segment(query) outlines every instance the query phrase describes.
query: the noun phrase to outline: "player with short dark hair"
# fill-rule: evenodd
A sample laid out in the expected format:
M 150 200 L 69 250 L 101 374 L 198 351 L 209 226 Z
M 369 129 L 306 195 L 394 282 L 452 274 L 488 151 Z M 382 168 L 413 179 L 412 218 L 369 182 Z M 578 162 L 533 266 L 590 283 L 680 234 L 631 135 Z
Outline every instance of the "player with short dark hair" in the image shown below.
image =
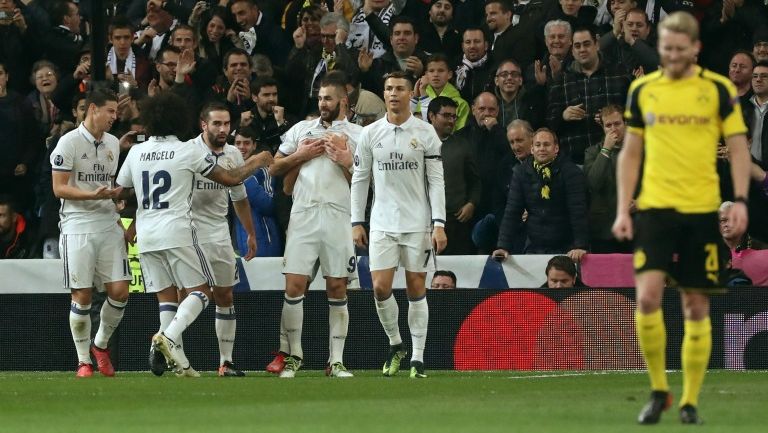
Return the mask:
M 329 307 L 329 356 L 327 374 L 332 377 L 352 377 L 343 364 L 343 354 L 349 319 L 346 293 L 348 282 L 357 278 L 357 264 L 349 221 L 350 215 L 349 181 L 352 176 L 352 155 L 357 144 L 362 127 L 347 121 L 348 100 L 345 85 L 335 80 L 322 80 L 318 94 L 319 118 L 299 122 L 286 132 L 270 171 L 271 176 L 286 176 L 285 185 L 293 184 L 293 204 L 287 233 L 283 267 L 286 280 L 285 297 L 281 318 L 281 334 L 284 329 L 289 349 L 280 377 L 292 379 L 301 366 L 304 358 L 301 340 L 304 314 L 303 309 L 304 294 L 318 260 L 325 281 Z
M 117 97 L 108 90 L 94 90 L 86 96 L 87 113 L 84 121 L 75 129 L 62 136 L 51 154 L 53 193 L 61 200 L 60 251 L 64 266 L 64 286 L 71 291 L 72 300 L 69 317 L 70 326 L 79 361 L 77 377 L 91 377 L 93 370 L 89 349 L 96 359 L 99 370 L 104 376 L 114 376 L 114 370 L 109 357 L 108 344 L 110 337 L 121 321 L 128 298 L 128 281 L 132 280 L 129 270 L 123 230 L 113 201 L 121 192 L 121 188 L 114 188 L 114 179 L 117 169 L 120 145 L 116 137 L 108 133 L 117 117 Z M 90 310 L 93 290 L 99 284 L 104 284 L 108 296 L 101 309 L 101 322 L 92 347 Z
M 384 376 L 396 375 L 407 353 L 403 347 L 398 324 L 399 307 L 391 292 L 395 272 L 400 265 L 405 267 L 407 294 L 409 299 L 408 320 L 412 341 L 411 378 L 426 378 L 423 360 L 429 316 L 425 286 L 426 272 L 435 268 L 434 254 L 442 252 L 447 244 L 444 227 L 446 220 L 445 197 L 441 148 L 442 143 L 431 125 L 413 116 L 408 104 L 413 94 L 413 85 L 405 73 L 399 71 L 386 75 L 384 82 L 384 97 L 388 115 L 364 128 L 355 155 L 355 169 L 352 181 L 352 220 L 354 241 L 359 248 L 369 245 L 364 226 L 368 190 L 372 178 L 375 197 L 370 218 L 370 265 L 378 317 L 389 339 L 389 355 L 382 369 Z
M 244 376 L 243 372 L 235 368 L 232 357 L 236 328 L 236 319 L 232 293 L 234 287 L 239 281 L 237 266 L 230 236 L 229 223 L 227 217 L 230 199 L 239 224 L 245 229 L 247 249 L 242 256 L 247 261 L 256 256 L 256 236 L 246 189 L 243 183 L 227 188 L 196 173 L 192 194 L 192 218 L 197 227 L 196 236 L 203 253 L 210 262 L 214 283 L 212 292 L 216 306 L 215 325 L 220 355 L 219 376 Z M 227 169 L 244 165 L 244 160 L 239 150 L 234 146 L 227 144 L 231 123 L 229 109 L 222 103 L 215 102 L 207 105 L 201 110 L 200 123 L 202 133 L 188 143 L 196 146 L 204 153 L 214 158 L 218 166 Z

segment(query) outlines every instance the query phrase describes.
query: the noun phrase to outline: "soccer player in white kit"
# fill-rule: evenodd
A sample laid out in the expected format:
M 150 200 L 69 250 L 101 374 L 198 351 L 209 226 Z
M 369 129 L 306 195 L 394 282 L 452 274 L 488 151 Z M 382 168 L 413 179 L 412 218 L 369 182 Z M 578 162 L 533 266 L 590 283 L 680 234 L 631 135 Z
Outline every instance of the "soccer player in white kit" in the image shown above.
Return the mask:
M 220 352 L 219 376 L 245 376 L 242 371 L 235 369 L 232 359 L 232 354 L 236 330 L 236 320 L 233 302 L 233 288 L 239 281 L 227 217 L 229 200 L 231 196 L 234 211 L 248 234 L 247 238 L 248 252 L 243 259 L 250 260 L 256 255 L 256 237 L 251 214 L 250 204 L 243 184 L 227 188 L 196 173 L 194 191 L 192 197 L 192 216 L 197 228 L 197 238 L 204 255 L 210 262 L 215 284 L 212 291 L 216 307 L 215 326 Z M 235 147 L 226 143 L 230 130 L 230 114 L 226 105 L 219 103 L 211 103 L 203 108 L 200 118 L 202 133 L 191 142 L 216 160 L 216 164 L 226 169 L 242 166 L 244 161 L 240 151 Z
M 244 165 L 228 170 L 217 165 L 214 157 L 192 144 L 179 141 L 174 134 L 187 129 L 189 118 L 184 100 L 169 92 L 144 100 L 141 109 L 141 121 L 151 139 L 132 147 L 118 175 L 117 183 L 126 188 L 134 188 L 138 204 L 136 219 L 137 240 L 147 293 L 160 293 L 157 299 L 176 299 L 176 290 L 184 290 L 188 295 L 180 305 L 167 329 L 153 336 L 153 349 L 161 352 L 178 375 L 184 375 L 191 368 L 180 346 L 182 333 L 197 317 L 209 303 L 213 278 L 210 263 L 204 255 L 197 238 L 198 228 L 191 216 L 191 204 L 197 173 L 227 186 L 238 185 L 255 170 L 272 162 L 268 151 L 249 158 Z
M 300 121 L 286 133 L 270 171 L 271 175 L 296 175 L 290 221 L 287 232 L 283 271 L 287 280 L 281 322 L 286 332 L 290 350 L 280 377 L 291 378 L 301 366 L 303 357 L 301 341 L 303 321 L 303 305 L 304 293 L 317 260 L 325 280 L 329 306 L 329 356 L 327 374 L 332 377 L 352 377 L 343 365 L 343 354 L 349 319 L 346 292 L 348 282 L 357 277 L 356 270 L 357 264 L 349 221 L 350 215 L 350 182 L 352 174 L 353 152 L 362 128 L 346 119 L 348 104 L 346 90 L 343 83 L 324 80 L 320 85 L 318 96 L 319 119 Z
M 123 230 L 113 199 L 121 192 L 120 188 L 112 188 L 117 169 L 119 153 L 119 140 L 108 132 L 117 116 L 117 97 L 110 91 L 96 90 L 89 93 L 86 99 L 87 113 L 85 120 L 75 129 L 61 137 L 50 158 L 52 169 L 52 183 L 54 194 L 61 199 L 60 250 L 64 267 L 64 286 L 71 291 L 70 326 L 79 361 L 77 377 L 90 377 L 94 373 L 89 349 L 96 359 L 99 371 L 106 376 L 115 376 L 107 348 L 110 337 L 121 321 L 128 298 L 128 283 L 131 279 Z M 105 284 L 108 299 L 102 304 L 100 325 L 91 348 L 91 300 L 96 280 Z
M 426 272 L 435 269 L 434 255 L 442 251 L 447 244 L 444 228 L 446 215 L 443 170 L 441 158 L 441 142 L 430 124 L 414 117 L 409 111 L 409 101 L 413 94 L 413 85 L 404 73 L 394 72 L 385 76 L 384 93 L 387 115 L 363 129 L 355 154 L 355 167 L 351 188 L 353 237 L 356 245 L 362 247 L 368 244 L 364 227 L 366 202 L 371 176 L 373 180 L 374 199 L 371 212 L 369 257 L 378 317 L 390 341 L 389 356 L 383 367 L 383 374 L 390 377 L 396 374 L 406 353 L 403 347 L 398 325 L 399 307 L 391 293 L 395 270 L 400 264 L 405 268 L 407 296 L 409 300 L 408 319 L 412 342 L 410 378 L 426 378 L 423 359 L 429 317 L 425 286 Z

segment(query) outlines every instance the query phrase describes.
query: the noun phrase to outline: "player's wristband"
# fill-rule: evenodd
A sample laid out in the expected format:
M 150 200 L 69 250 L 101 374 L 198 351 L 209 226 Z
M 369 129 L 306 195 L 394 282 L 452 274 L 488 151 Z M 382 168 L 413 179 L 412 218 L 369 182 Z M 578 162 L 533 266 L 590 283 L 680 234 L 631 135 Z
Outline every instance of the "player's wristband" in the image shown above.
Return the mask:
M 742 196 L 737 196 L 739 197 L 735 197 L 733 201 L 736 203 L 740 202 L 746 205 L 748 205 L 748 200 L 746 197 Z
M 351 227 L 360 226 L 364 225 L 364 222 L 353 222 Z

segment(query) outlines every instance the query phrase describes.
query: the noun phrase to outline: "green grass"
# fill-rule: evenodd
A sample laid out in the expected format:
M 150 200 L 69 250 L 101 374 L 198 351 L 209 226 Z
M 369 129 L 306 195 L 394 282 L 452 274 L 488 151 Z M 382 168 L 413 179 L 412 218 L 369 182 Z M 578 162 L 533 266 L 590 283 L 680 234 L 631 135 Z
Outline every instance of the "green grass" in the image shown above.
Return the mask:
M 376 371 L 358 371 L 355 378 L 344 380 L 326 378 L 318 371 L 301 371 L 296 379 L 286 380 L 251 372 L 246 378 L 218 378 L 207 372 L 201 379 L 177 378 L 169 374 L 159 379 L 148 373 L 119 373 L 114 380 L 97 376 L 84 380 L 74 379 L 74 373 L 0 373 L 0 432 L 99 432 L 195 432 L 218 433 L 245 432 L 390 432 L 566 432 L 570 433 L 631 432 L 765 432 L 768 424 L 768 373 L 712 371 L 708 374 L 700 404 L 705 426 L 680 426 L 675 409 L 666 413 L 657 427 L 635 425 L 635 417 L 648 396 L 647 379 L 643 373 L 459 372 L 431 371 L 428 380 L 410 380 L 405 372 L 394 378 L 384 378 Z M 669 374 L 673 393 L 679 397 L 681 374 L 677 372 Z

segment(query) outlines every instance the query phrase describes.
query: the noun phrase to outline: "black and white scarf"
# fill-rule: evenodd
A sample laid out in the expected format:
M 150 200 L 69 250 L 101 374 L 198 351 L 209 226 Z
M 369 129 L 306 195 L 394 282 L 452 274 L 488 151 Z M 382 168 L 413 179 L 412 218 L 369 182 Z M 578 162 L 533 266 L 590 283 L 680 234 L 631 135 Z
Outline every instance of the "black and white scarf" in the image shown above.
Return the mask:
M 117 71 L 117 56 L 115 52 L 115 48 L 113 46 L 109 51 L 107 55 L 107 62 L 113 75 L 116 75 L 120 73 L 130 73 L 132 77 L 136 78 L 136 58 L 132 48 L 130 50 L 128 56 L 125 61 L 124 71 Z
M 461 90 L 464 86 L 469 70 L 482 67 L 486 63 L 488 59 L 487 54 L 477 61 L 473 62 L 469 61 L 466 56 L 463 56 L 461 65 L 457 67 L 456 72 L 456 79 L 457 89 Z

